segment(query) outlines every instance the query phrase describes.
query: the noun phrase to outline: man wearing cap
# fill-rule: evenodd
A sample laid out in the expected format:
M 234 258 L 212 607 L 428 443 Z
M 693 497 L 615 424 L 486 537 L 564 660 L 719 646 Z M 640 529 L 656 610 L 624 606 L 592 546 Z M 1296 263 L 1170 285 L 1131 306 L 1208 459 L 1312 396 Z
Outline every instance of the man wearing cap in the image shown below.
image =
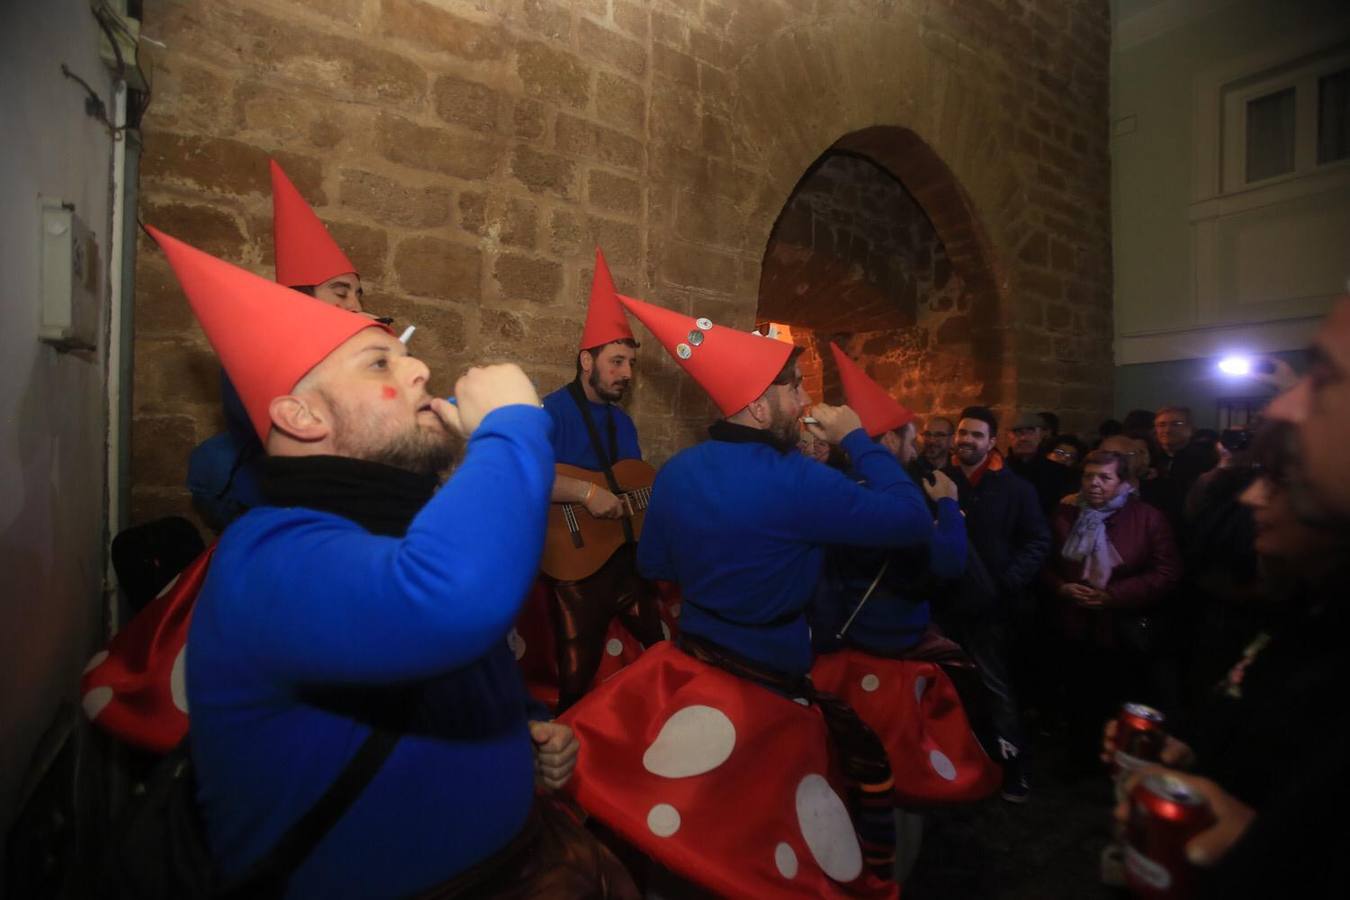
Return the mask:
M 889 877 L 894 855 L 891 777 L 884 746 L 847 705 L 814 689 L 807 677 L 813 656 L 804 610 L 819 579 L 826 545 L 843 543 L 869 547 L 927 545 L 934 528 L 921 492 L 891 453 L 868 437 L 856 412 L 846 407 L 815 406 L 812 432 L 847 450 L 863 484 L 793 451 L 807 398 L 796 361 L 797 347 L 621 296 L 621 300 L 715 401 L 724 417 L 709 428 L 710 439 L 676 454 L 657 475 L 638 550 L 639 570 L 648 577 L 679 583 L 683 597 L 678 649 L 661 644 L 594 689 L 563 718 L 577 730 L 587 760 L 574 782 L 577 798 L 595 817 L 673 870 L 723 895 L 772 896 L 792 876 L 795 890 L 830 895 L 887 893 L 874 878 Z M 839 813 L 831 839 L 840 857 L 822 854 L 803 804 L 810 795 Z M 839 761 L 852 815 L 826 779 L 831 754 Z M 655 773 L 683 772 L 678 789 Z M 806 845 L 783 841 L 789 833 L 807 836 Z M 761 852 L 732 851 L 767 841 Z
M 212 855 L 228 883 L 268 854 L 325 793 L 376 729 L 400 735 L 372 779 L 287 878 L 286 896 L 482 896 L 520 887 L 592 896 L 634 896 L 618 864 L 550 801 L 535 799 L 535 783 L 557 787 L 567 776 L 577 747 L 564 725 L 527 721 L 527 698 L 504 638 L 538 562 L 552 474 L 551 426 L 527 377 L 514 365 L 472 369 L 456 383 L 457 407 L 425 393 L 429 372 L 384 328 L 358 314 L 300 297 L 153 230 L 268 453 L 262 470 L 266 503 L 241 516 L 221 537 L 194 612 L 186 656 L 186 691 L 198 796 Z M 452 429 L 468 440 L 463 462 L 443 489 L 436 476 L 450 462 Z
M 635 423 L 619 405 L 631 386 L 639 347 L 628 324 L 602 252 L 597 248 L 591 294 L 573 381 L 546 396 L 542 404 L 554 422 L 553 441 L 556 462 L 604 474 L 611 488 L 617 487 L 611 467 L 622 459 L 642 459 Z M 609 624 L 615 618 L 645 647 L 663 639 L 654 588 L 637 574 L 635 542 L 628 527 L 629 540 L 595 573 L 580 581 L 551 581 L 551 614 L 558 671 L 558 712 L 566 710 L 588 690 L 599 666 Z M 630 514 L 618 494 L 593 482 L 560 474 L 555 477 L 551 500 L 582 506 L 596 518 L 621 518 Z
M 275 160 L 270 161 L 273 202 L 273 228 L 276 283 L 345 310 L 362 313 L 364 291 L 356 268 L 330 235 L 324 225 Z M 244 511 L 262 502 L 259 465 L 264 450 L 255 436 L 242 402 L 225 372 L 221 374 L 221 396 L 227 430 L 199 444 L 189 457 L 188 484 L 196 507 L 208 524 L 218 532 Z
M 810 611 L 813 642 L 819 653 L 811 673 L 815 685 L 846 700 L 884 740 L 894 774 L 896 805 L 971 801 L 987 795 L 998 785 L 1000 772 L 974 738 L 960 698 L 944 667 L 951 665 L 974 675 L 959 648 L 931 627 L 930 602 L 953 588 L 964 572 L 967 553 L 966 533 L 954 482 L 938 470 L 920 483 L 933 505 L 937 523 L 928 544 L 889 550 L 836 545 L 827 551 L 824 572 Z M 869 437 L 883 446 L 904 466 L 916 461 L 914 416 L 835 345 L 830 343 L 848 406 L 857 412 Z
M 1046 458 L 1044 443 L 1048 435 L 1043 415 L 1023 412 L 1015 418 L 1009 430 L 1012 436 L 1006 460 L 1008 470 L 1030 483 L 1035 489 L 1042 512 L 1047 515 L 1056 508 L 1063 497 L 1076 491 L 1078 486 L 1073 471 L 1055 464 Z

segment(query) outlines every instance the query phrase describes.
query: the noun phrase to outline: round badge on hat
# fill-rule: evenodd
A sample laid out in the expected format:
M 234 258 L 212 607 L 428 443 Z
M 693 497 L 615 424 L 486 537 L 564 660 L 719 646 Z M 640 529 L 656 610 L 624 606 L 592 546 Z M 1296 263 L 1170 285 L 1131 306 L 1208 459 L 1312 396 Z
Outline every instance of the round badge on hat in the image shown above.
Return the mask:
M 681 342 L 675 346 L 676 355 L 681 359 L 685 360 L 689 359 L 692 354 L 692 350 L 689 344 Z
M 700 317 L 696 319 L 695 324 L 698 329 L 705 331 L 711 330 L 713 327 L 713 323 L 708 317 Z
M 700 330 L 691 330 L 688 335 L 687 338 L 688 343 L 693 347 L 697 347 L 703 343 L 704 339 L 704 333 Z

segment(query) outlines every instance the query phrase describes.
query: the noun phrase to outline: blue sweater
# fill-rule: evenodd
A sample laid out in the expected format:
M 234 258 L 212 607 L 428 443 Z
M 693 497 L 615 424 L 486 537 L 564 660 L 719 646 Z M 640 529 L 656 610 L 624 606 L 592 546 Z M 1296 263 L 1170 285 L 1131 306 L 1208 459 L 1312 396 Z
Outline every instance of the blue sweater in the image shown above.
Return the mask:
M 543 397 L 544 406 L 554 423 L 553 440 L 556 462 L 596 471 L 602 470 L 601 461 L 596 455 L 579 409 L 565 386 Z M 610 415 L 614 417 L 617 452 L 614 462 L 624 459 L 642 459 L 635 424 L 624 410 L 614 404 L 592 403 L 588 401 L 591 417 L 600 440 L 608 452 L 608 431 L 607 420 Z
M 639 568 L 646 577 L 676 581 L 682 588 L 681 628 L 782 673 L 805 674 L 813 661 L 809 631 L 803 611 L 819 579 L 826 544 L 850 544 L 869 547 L 896 547 L 928 543 L 933 527 L 922 493 L 891 454 L 858 429 L 847 436 L 842 445 L 868 483 L 861 486 L 835 470 L 795 452 L 783 452 L 765 443 L 710 440 L 676 454 L 658 473 L 638 549 Z
M 227 875 L 239 873 L 269 850 L 294 821 L 325 791 L 370 731 L 365 719 L 313 701 L 315 694 L 340 689 L 370 698 L 422 681 L 425 732 L 404 737 L 371 783 L 291 879 L 289 897 L 381 897 L 406 895 L 446 880 L 503 847 L 522 828 L 533 799 L 533 764 L 523 691 L 504 639 L 537 568 L 553 476 L 549 418 L 539 409 L 515 405 L 491 413 L 472 436 L 463 465 L 415 518 L 403 539 L 374 536 L 346 518 L 312 509 L 259 507 L 228 528 L 218 546 L 191 623 L 187 655 L 187 683 L 198 791 L 212 851 Z
M 214 531 L 222 531 L 228 524 L 248 510 L 263 503 L 261 484 L 261 462 L 264 451 L 236 389 L 222 369 L 220 378 L 222 406 L 227 429 L 198 444 L 189 455 L 187 485 L 193 497 L 196 508 Z
M 945 582 L 954 582 L 964 572 L 967 550 L 965 527 L 957 500 L 938 500 L 936 525 L 928 545 L 891 551 L 844 546 L 828 549 L 825 570 L 809 613 L 815 649 L 824 653 L 850 644 L 884 656 L 909 650 L 920 641 L 931 620 L 930 601 Z M 835 637 L 868 590 L 888 557 L 892 561 L 872 594 L 850 626 L 843 645 Z

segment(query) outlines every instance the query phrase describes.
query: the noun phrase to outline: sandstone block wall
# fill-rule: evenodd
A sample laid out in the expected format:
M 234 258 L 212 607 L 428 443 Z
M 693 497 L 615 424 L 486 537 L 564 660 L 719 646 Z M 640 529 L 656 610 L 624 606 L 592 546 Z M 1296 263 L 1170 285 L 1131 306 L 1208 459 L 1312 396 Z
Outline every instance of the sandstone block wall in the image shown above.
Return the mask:
M 831 147 L 867 156 L 897 176 L 931 221 L 950 264 L 952 310 L 964 295 L 969 308 L 943 322 L 982 400 L 1066 409 L 1070 428 L 1100 417 L 1111 395 L 1107 129 L 1108 13 L 1106 0 L 236 0 L 145 0 L 144 30 L 167 49 L 152 48 L 155 98 L 145 123 L 141 218 L 263 275 L 272 273 L 267 157 L 276 156 L 364 273 L 370 307 L 420 326 L 413 344 L 448 391 L 454 371 L 476 360 L 515 357 L 549 390 L 570 377 L 596 243 L 603 245 L 621 291 L 741 328 L 755 323 L 769 234 L 801 178 Z M 143 241 L 138 260 L 134 457 L 136 518 L 183 511 L 186 458 L 191 446 L 220 427 L 215 364 L 160 255 Z M 656 345 L 646 343 L 632 408 L 647 452 L 657 463 L 698 437 L 713 408 Z

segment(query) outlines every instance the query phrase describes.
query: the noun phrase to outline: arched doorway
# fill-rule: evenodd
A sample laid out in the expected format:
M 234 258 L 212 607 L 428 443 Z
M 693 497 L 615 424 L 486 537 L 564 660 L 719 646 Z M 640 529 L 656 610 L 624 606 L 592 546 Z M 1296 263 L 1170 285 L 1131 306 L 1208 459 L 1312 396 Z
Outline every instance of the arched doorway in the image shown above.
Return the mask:
M 921 413 L 953 413 L 972 402 L 999 405 L 1003 399 L 998 293 L 980 228 L 962 191 L 947 167 L 919 137 L 900 127 L 875 127 L 842 137 L 807 168 L 778 216 L 765 247 L 758 298 L 757 322 L 776 324 L 806 350 L 802 364 L 809 392 L 827 402 L 842 402 L 837 373 L 826 344 L 833 340 L 897 397 Z

